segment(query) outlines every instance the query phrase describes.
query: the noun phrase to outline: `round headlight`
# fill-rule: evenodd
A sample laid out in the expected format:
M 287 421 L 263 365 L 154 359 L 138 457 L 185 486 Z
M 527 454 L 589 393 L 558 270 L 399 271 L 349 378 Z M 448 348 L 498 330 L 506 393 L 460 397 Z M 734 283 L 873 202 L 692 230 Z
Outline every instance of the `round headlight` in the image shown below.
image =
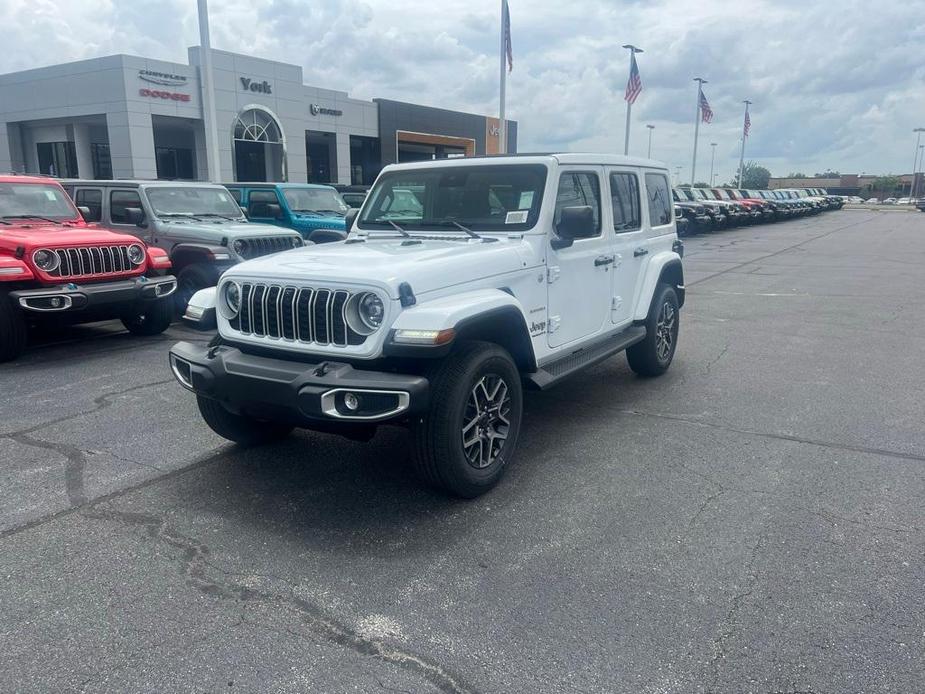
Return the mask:
M 300 237 L 293 237 L 292 236 L 291 241 L 293 247 L 301 247 L 303 244 L 303 239 Z
M 360 296 L 358 303 L 358 310 L 361 321 L 371 330 L 375 330 L 381 327 L 385 311 L 384 305 L 380 298 L 374 293 L 368 292 Z
M 36 267 L 45 272 L 52 272 L 57 269 L 60 263 L 58 255 L 53 251 L 45 249 L 41 249 L 34 252 L 32 258 Z
M 145 256 L 145 251 L 143 247 L 137 244 L 133 244 L 127 248 L 128 256 L 133 265 L 139 266 L 144 262 Z
M 240 310 L 241 302 L 241 290 L 239 285 L 233 281 L 229 281 L 222 288 L 223 304 L 226 311 L 222 311 L 229 320 L 237 316 Z
M 232 243 L 232 248 L 237 255 L 243 256 L 243 255 L 247 248 L 247 243 L 242 239 L 237 239 Z

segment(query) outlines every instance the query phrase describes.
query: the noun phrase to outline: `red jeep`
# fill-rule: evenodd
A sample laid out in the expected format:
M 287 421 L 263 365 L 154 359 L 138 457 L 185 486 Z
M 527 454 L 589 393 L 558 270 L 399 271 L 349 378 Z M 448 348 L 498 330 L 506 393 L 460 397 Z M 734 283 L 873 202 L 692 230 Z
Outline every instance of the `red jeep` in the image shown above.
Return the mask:
M 120 318 L 130 332 L 140 335 L 154 335 L 162 332 L 170 325 L 173 315 L 172 301 L 168 298 L 176 289 L 176 280 L 164 272 L 171 267 L 167 254 L 159 248 L 147 248 L 137 238 L 88 225 L 61 186 L 51 179 L 11 175 L 0 177 L 0 362 L 16 358 L 25 349 L 28 327 L 39 323 L 72 324 Z

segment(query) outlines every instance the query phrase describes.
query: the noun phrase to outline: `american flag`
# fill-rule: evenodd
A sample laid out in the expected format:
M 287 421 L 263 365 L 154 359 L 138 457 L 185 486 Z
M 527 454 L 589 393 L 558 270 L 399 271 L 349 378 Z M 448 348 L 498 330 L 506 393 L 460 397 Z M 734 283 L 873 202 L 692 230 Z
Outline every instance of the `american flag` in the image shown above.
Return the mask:
M 750 115 L 748 111 L 746 110 L 744 126 L 744 134 L 746 137 L 749 135 L 751 124 Z
M 512 41 L 511 36 L 511 24 L 508 4 L 507 0 L 503 0 L 503 25 L 502 29 L 504 37 L 504 43 L 508 66 L 508 71 L 511 72 L 513 67 Z
M 701 88 L 700 90 L 699 99 L 700 108 L 703 122 L 708 123 L 712 121 L 714 114 Z
M 631 57 L 631 68 L 625 94 L 625 99 L 631 106 L 635 102 L 642 90 L 642 85 L 637 63 L 635 57 L 635 52 Z

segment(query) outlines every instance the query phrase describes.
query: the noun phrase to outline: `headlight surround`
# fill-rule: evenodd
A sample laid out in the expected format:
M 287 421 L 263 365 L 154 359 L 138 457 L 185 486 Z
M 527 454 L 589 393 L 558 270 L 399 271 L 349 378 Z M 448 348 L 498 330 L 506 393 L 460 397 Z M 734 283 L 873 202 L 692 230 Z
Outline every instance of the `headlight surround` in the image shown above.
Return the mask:
M 235 318 L 239 314 L 241 306 L 241 287 L 236 281 L 227 281 L 222 286 L 220 294 L 221 298 L 219 304 L 222 314 L 226 319 L 231 320 Z
M 345 307 L 345 317 L 351 330 L 363 336 L 371 335 L 382 327 L 385 315 L 385 305 L 381 298 L 374 292 L 362 292 L 352 296 Z
M 47 249 L 39 249 L 34 252 L 32 256 L 33 263 L 36 267 L 44 272 L 49 273 L 54 271 L 60 266 L 60 260 L 58 256 L 54 251 Z
M 139 266 L 144 263 L 145 257 L 145 250 L 140 244 L 133 244 L 128 247 L 127 251 L 130 262 L 135 266 Z
M 242 239 L 235 239 L 232 244 L 232 250 L 238 255 L 243 257 L 243 256 L 247 249 L 248 245 L 246 241 Z
M 291 244 L 293 248 L 295 248 L 303 246 L 303 239 L 300 237 L 292 237 L 291 240 Z

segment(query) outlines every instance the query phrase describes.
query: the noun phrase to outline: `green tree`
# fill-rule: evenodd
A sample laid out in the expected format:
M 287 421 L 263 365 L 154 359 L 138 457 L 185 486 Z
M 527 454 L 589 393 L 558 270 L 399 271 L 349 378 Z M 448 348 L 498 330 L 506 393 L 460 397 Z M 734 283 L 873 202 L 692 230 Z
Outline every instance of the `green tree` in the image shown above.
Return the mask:
M 813 177 L 820 178 L 836 178 L 841 176 L 840 172 L 827 169 L 822 173 L 816 173 Z
M 769 170 L 754 161 L 745 162 L 742 179 L 742 188 L 749 189 L 767 189 L 771 175 Z
M 808 178 L 806 174 L 802 173 L 798 173 L 790 172 L 792 173 L 788 174 L 787 178 L 794 179 L 803 179 Z
M 702 182 L 695 182 L 692 187 L 704 188 L 713 187 L 708 184 L 708 183 L 704 182 L 700 181 Z
M 871 189 L 885 194 L 890 194 L 896 191 L 896 189 L 900 187 L 901 183 L 900 178 L 891 174 L 889 175 L 876 177 L 871 185 Z

